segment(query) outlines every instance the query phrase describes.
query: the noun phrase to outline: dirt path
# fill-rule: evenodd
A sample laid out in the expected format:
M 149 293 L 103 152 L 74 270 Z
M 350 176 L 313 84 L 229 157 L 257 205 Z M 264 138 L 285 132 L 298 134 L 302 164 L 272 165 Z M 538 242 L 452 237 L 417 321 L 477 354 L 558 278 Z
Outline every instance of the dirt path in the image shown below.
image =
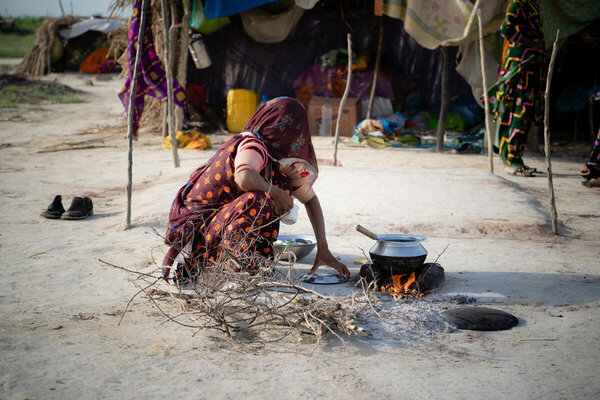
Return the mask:
M 431 336 L 398 332 L 392 324 L 384 326 L 388 333 L 377 339 L 348 338 L 346 347 L 333 338 L 314 349 L 311 343 L 286 343 L 259 350 L 231 345 L 225 338 L 169 324 L 145 298 L 136 299 L 120 326 L 116 325 L 126 304 L 136 290 L 128 274 L 103 266 L 97 259 L 144 271 L 161 259 L 165 248 L 151 229 L 163 233 L 172 197 L 191 171 L 214 153 L 181 151 L 182 168 L 173 170 L 169 151 L 161 150 L 157 136 L 143 135 L 134 147 L 133 230 L 123 231 L 126 171 L 125 129 L 110 128 L 122 123 L 122 108 L 115 94 L 121 84 L 118 80 L 100 81 L 74 75 L 54 75 L 45 79 L 56 79 L 84 92 L 85 104 L 47 105 L 8 111 L 22 117 L 0 121 L 0 253 L 2 269 L 0 289 L 0 398 L 207 398 L 337 398 L 341 399 L 404 398 L 599 398 L 600 392 L 598 365 L 600 361 L 600 260 L 600 191 L 581 187 L 576 176 L 582 161 L 558 157 L 553 160 L 561 236 L 549 235 L 545 177 L 526 179 L 486 173 L 487 158 L 482 155 L 435 154 L 428 150 L 372 149 L 343 144 L 339 152 L 344 168 L 323 167 L 315 187 L 326 214 L 330 246 L 356 274 L 359 267 L 352 262 L 373 244 L 353 230 L 357 222 L 381 233 L 408 231 L 426 235 L 430 262 L 448 245 L 440 261 L 446 270 L 447 281 L 443 291 L 423 300 L 442 307 L 458 294 L 477 298 L 476 304 L 490 305 L 518 315 L 521 324 L 510 331 L 485 333 L 467 331 L 441 332 Z M 83 221 L 44 220 L 39 215 L 56 194 L 62 194 L 66 208 L 73 196 L 92 196 L 96 215 Z M 318 158 L 332 157 L 331 139 L 315 137 Z M 307 217 L 302 211 L 297 223 L 281 233 L 311 233 Z M 310 256 L 296 267 L 298 275 L 309 269 L 312 261 Z M 532 165 L 543 169 L 543 158 L 529 155 Z M 348 293 L 352 287 L 331 287 L 332 293 Z

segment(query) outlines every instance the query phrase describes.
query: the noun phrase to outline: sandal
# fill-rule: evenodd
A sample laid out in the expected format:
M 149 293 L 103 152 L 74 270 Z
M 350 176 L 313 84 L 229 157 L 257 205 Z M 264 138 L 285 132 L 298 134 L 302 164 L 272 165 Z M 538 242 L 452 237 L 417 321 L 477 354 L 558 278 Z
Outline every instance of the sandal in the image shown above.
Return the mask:
M 536 169 L 538 168 L 532 167 L 528 167 L 530 166 L 523 165 L 522 169 L 533 174 L 536 173 L 542 173 Z
M 527 177 L 531 177 L 533 176 L 533 172 L 531 170 L 521 166 L 505 166 L 504 171 L 508 174 L 518 176 Z

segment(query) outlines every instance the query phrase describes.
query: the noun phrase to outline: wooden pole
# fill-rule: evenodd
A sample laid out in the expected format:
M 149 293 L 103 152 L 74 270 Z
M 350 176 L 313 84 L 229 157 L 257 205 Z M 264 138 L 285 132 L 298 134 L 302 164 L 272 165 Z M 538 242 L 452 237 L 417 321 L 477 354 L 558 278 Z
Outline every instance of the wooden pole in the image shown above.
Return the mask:
M 169 25 L 169 11 L 167 5 L 167 0 L 162 0 L 162 7 L 164 28 L 165 40 L 165 66 L 167 81 L 167 95 L 168 105 L 167 109 L 168 113 L 167 118 L 169 128 L 171 148 L 172 148 L 172 155 L 174 166 L 177 169 L 180 165 L 177 149 L 177 142 L 175 137 L 174 110 L 173 88 L 172 53 L 173 40 L 170 34 Z
M 383 17 L 380 16 L 379 19 L 380 26 L 379 33 L 379 37 L 374 72 L 372 86 L 368 106 L 366 117 L 367 119 L 371 118 L 374 99 L 376 91 L 379 69 L 381 60 L 381 56 L 383 44 L 384 30 L 383 21 Z
M 162 132 L 162 137 L 163 139 L 169 135 L 168 126 L 168 103 L 164 103 L 163 106 L 163 113 Z
M 594 97 L 592 94 L 589 98 L 589 103 L 590 103 L 588 107 L 589 113 L 589 119 L 590 137 L 592 145 L 593 147 L 593 144 L 596 138 L 596 136 L 594 128 L 594 116 L 593 112 L 594 106 Z
M 558 234 L 557 223 L 557 214 L 554 191 L 553 184 L 551 164 L 550 153 L 549 113 L 550 106 L 549 108 L 550 89 L 554 64 L 555 62 L 557 48 L 557 44 L 559 37 L 560 30 L 557 30 L 555 42 L 554 40 L 548 71 L 544 99 L 545 97 L 544 122 L 544 142 L 548 181 L 548 191 L 551 210 L 552 230 L 553 234 Z
M 137 93 L 137 85 L 142 49 L 144 41 L 144 36 L 146 19 L 146 15 L 145 11 L 147 7 L 147 0 L 142 0 L 141 8 L 140 23 L 138 34 L 138 45 L 136 51 L 136 57 L 134 63 L 134 68 L 132 72 L 132 77 L 129 96 L 128 113 L 128 165 L 127 176 L 128 180 L 126 189 L 127 197 L 127 203 L 125 227 L 126 230 L 131 228 L 131 208 L 132 186 L 133 143 L 133 128 L 134 106 L 134 101 Z
M 180 85 L 184 88 L 186 87 L 187 79 L 187 66 L 189 50 L 188 50 L 190 39 L 189 17 L 191 13 L 191 1 L 184 1 L 183 17 L 182 19 L 179 40 L 179 50 L 177 68 L 178 70 L 177 75 L 177 79 Z M 175 125 L 177 131 L 182 130 L 184 121 L 184 109 L 180 107 L 177 107 L 175 115 L 176 119 Z
M 491 128 L 489 104 L 487 78 L 485 68 L 484 48 L 483 37 L 483 26 L 481 18 L 481 10 L 477 8 L 477 15 L 479 27 L 479 43 L 481 67 L 482 74 L 483 92 L 485 111 L 485 125 L 488 147 L 488 157 L 490 173 L 494 174 L 493 159 L 493 142 Z
M 436 152 L 442 152 L 444 148 L 444 140 L 445 128 L 447 117 L 447 113 L 449 102 L 449 90 L 448 85 L 450 68 L 449 51 L 448 47 L 444 46 L 441 46 L 442 58 L 443 58 L 441 76 L 441 102 L 439 118 L 438 122 L 436 146 Z
M 341 122 L 343 115 L 343 108 L 347 99 L 351 84 L 352 74 L 352 36 L 349 32 L 347 35 L 348 53 L 348 72 L 346 86 L 339 107 L 338 114 L 336 122 L 335 137 L 334 147 L 333 162 L 333 166 L 338 166 L 337 153 L 339 138 L 339 133 Z

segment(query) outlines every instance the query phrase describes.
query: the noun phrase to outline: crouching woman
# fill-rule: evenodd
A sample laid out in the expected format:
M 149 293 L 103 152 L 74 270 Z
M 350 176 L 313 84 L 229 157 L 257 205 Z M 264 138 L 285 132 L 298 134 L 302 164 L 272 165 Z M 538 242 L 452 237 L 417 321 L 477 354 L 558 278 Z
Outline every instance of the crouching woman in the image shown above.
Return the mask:
M 192 173 L 188 182 L 178 191 L 171 208 L 165 242 L 169 247 L 163 262 L 163 276 L 168 280 L 182 277 L 191 278 L 198 275 L 205 266 L 213 265 L 233 255 L 237 261 L 231 268 L 255 273 L 257 269 L 257 254 L 268 259 L 273 259 L 273 243 L 277 238 L 279 227 L 279 218 L 289 211 L 293 204 L 292 195 L 304 204 L 317 240 L 317 252 L 311 274 L 323 265 L 331 266 L 344 276 L 349 277 L 349 270 L 331 254 L 326 238 L 323 214 L 319 201 L 312 188 L 318 173 L 316 157 L 311 141 L 307 111 L 296 99 L 281 97 L 272 100 L 261 106 L 249 121 L 242 133 L 233 136 L 221 146 L 210 160 Z

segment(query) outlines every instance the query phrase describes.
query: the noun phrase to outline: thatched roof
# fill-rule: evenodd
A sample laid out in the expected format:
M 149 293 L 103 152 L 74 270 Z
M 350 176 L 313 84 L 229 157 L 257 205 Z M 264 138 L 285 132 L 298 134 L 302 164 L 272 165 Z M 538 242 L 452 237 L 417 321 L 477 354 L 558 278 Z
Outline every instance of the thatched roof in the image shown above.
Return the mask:
M 16 70 L 16 75 L 27 76 L 39 76 L 44 74 L 49 67 L 50 61 L 50 56 L 55 38 L 58 34 L 59 29 L 70 26 L 81 19 L 80 17 L 68 16 L 63 17 L 46 19 L 36 30 L 36 40 L 33 46 L 26 55 L 21 63 Z

